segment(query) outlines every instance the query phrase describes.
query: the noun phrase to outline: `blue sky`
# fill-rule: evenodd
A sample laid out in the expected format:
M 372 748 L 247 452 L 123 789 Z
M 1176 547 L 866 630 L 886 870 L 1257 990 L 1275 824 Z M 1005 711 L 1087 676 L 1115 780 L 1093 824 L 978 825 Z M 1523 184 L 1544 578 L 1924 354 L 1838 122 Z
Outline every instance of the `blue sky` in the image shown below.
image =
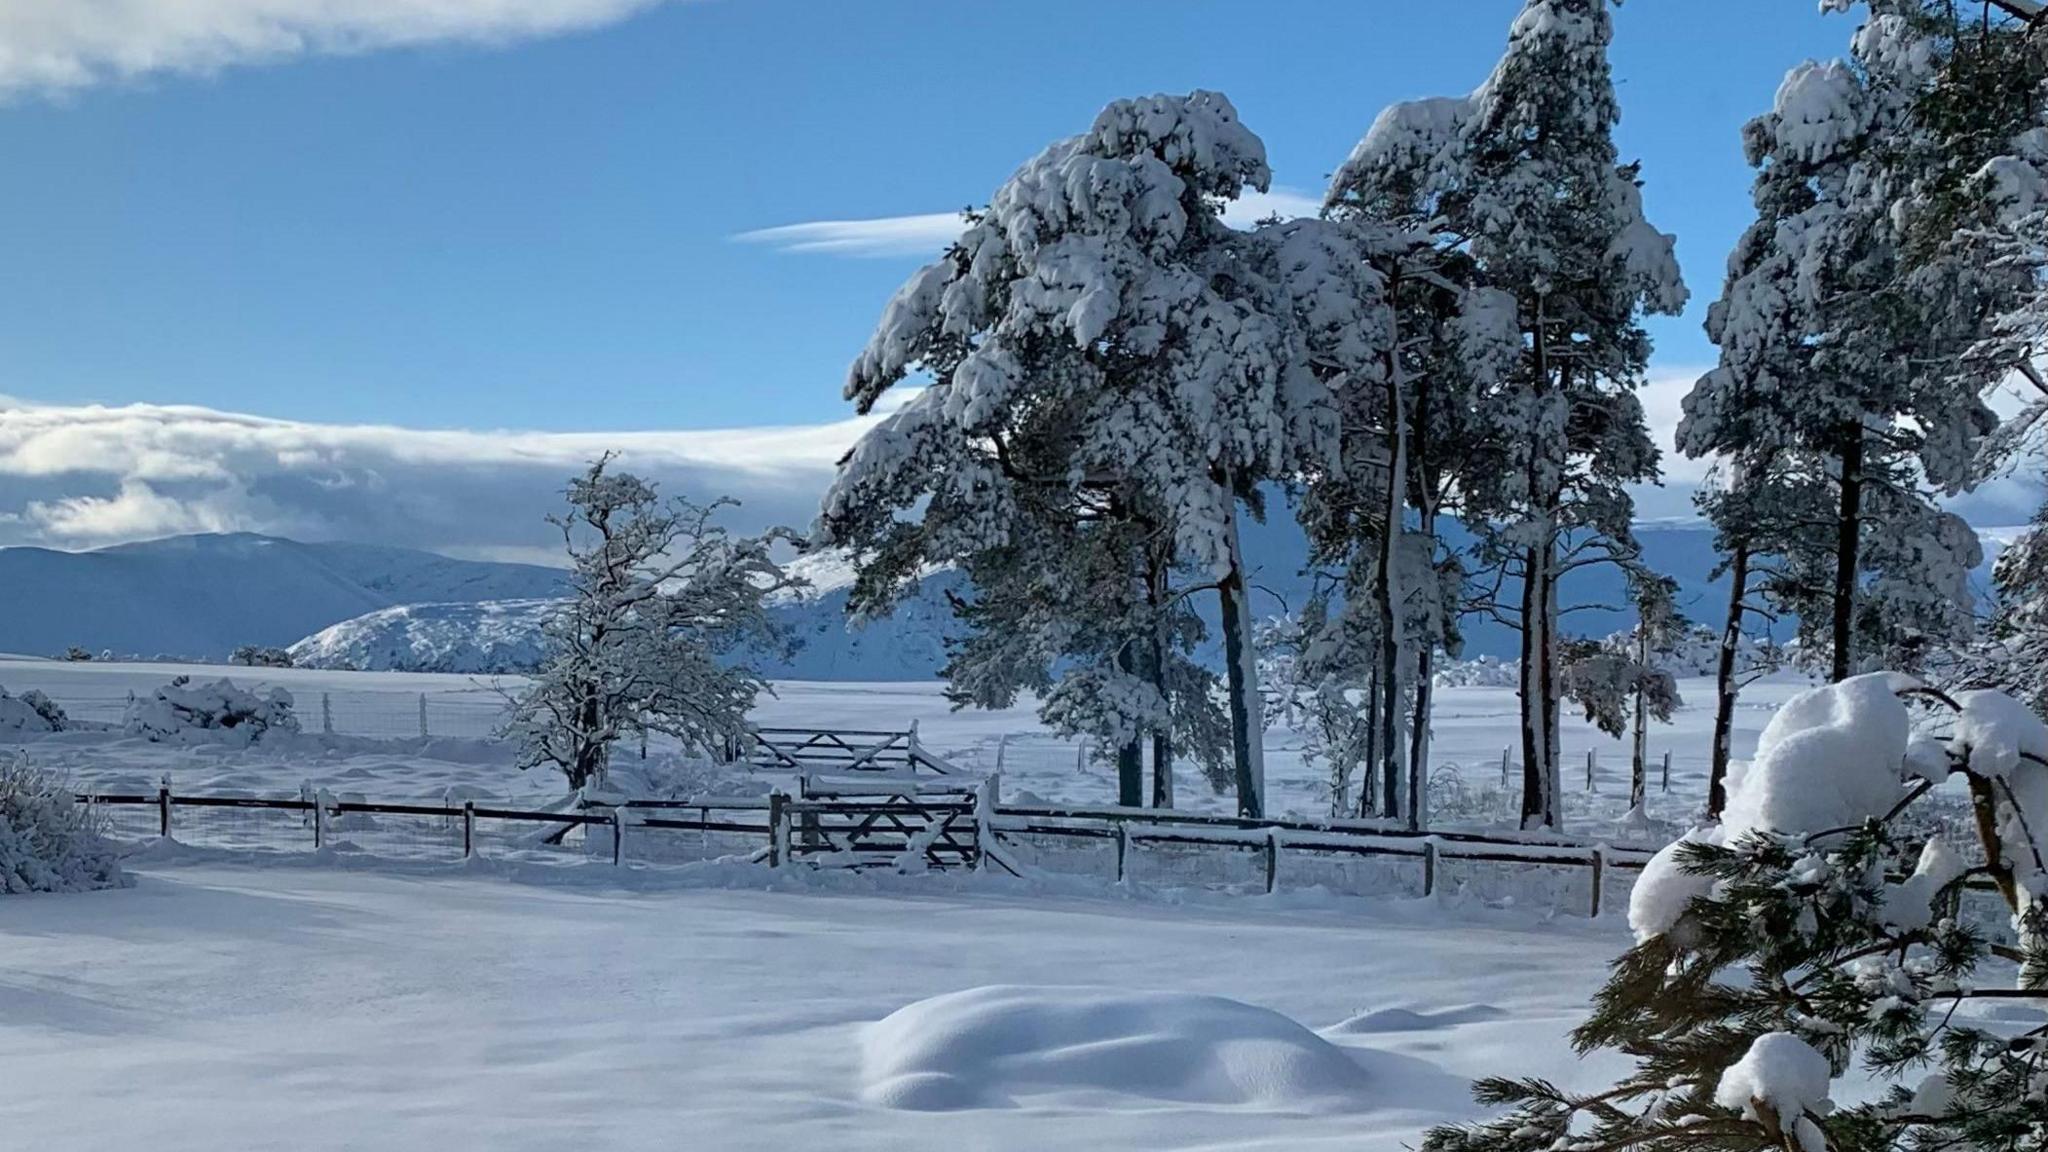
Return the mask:
M 808 523 L 836 459 L 864 428 L 838 396 L 842 376 L 897 283 L 946 244 L 950 212 L 982 202 L 1017 165 L 1121 97 L 1202 87 L 1225 90 L 1269 147 L 1279 205 L 1312 205 L 1329 173 L 1389 101 L 1469 91 L 1497 59 L 1519 0 L 1135 3 L 747 0 L 83 0 L 30 5 L 0 3 L 0 543 L 79 548 L 188 532 L 238 530 L 411 545 L 462 555 L 545 558 L 555 551 L 542 515 L 580 464 L 607 448 L 674 491 L 742 496 L 741 526 Z M 1840 53 L 1854 21 L 1820 15 L 1813 0 L 1631 1 L 1616 17 L 1622 155 L 1641 160 L 1652 221 L 1676 235 L 1695 303 L 1686 317 L 1653 323 L 1659 346 L 1644 404 L 1666 443 L 1684 390 L 1713 355 L 1698 326 L 1749 207 L 1737 132 L 1798 60 Z M 1980 526 L 2021 524 L 2040 501 L 2036 486 L 2003 480 L 1960 506 Z M 1642 518 L 1687 516 L 1703 464 L 1666 456 L 1667 485 L 1636 491 Z
M 581 430 L 700 428 L 838 419 L 840 374 L 914 256 L 846 257 L 734 240 L 739 232 L 809 221 L 941 212 L 982 201 L 1015 165 L 1116 97 L 1200 86 L 1225 90 L 1267 143 L 1279 184 L 1312 194 L 1386 102 L 1471 88 L 1496 58 L 1518 0 L 1328 3 L 828 3 L 821 0 L 708 0 L 660 5 L 600 27 L 488 46 L 462 43 L 336 55 L 304 53 L 192 75 L 172 70 L 49 92 L 25 86 L 0 111 L 0 393 L 40 403 L 180 403 L 308 421 Z M 1623 154 L 1642 159 L 1653 221 L 1676 234 L 1696 304 L 1684 319 L 1657 325 L 1659 365 L 1670 371 L 1710 360 L 1697 317 L 1717 292 L 1722 256 L 1748 213 L 1737 126 L 1768 105 L 1780 74 L 1801 58 L 1838 52 L 1853 24 L 1818 15 L 1811 0 L 1729 0 L 1685 5 L 1636 0 L 1619 11 L 1614 63 L 1624 105 Z

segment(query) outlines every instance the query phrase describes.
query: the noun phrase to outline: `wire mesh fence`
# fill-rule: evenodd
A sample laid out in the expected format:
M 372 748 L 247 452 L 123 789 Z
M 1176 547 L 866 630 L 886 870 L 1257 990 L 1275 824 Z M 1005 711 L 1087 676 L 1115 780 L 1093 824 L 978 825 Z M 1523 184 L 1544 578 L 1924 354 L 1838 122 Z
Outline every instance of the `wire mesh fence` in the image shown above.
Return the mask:
M 488 687 L 410 692 L 390 690 L 343 690 L 294 693 L 293 711 L 302 731 L 367 738 L 394 739 L 438 737 L 488 739 L 498 736 L 510 714 L 511 703 L 502 692 Z M 75 693 L 49 694 L 72 722 L 117 728 L 122 724 L 135 697 L 133 693 Z

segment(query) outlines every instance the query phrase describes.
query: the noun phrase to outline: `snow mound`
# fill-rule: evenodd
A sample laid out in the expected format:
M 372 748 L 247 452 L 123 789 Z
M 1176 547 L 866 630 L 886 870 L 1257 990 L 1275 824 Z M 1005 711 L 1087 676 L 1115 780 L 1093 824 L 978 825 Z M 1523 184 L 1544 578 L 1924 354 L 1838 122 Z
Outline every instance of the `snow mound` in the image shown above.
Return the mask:
M 385 608 L 334 625 L 294 643 L 289 650 L 295 666 L 329 669 L 484 674 L 516 674 L 537 668 L 543 652 L 543 626 L 561 610 L 564 602 L 554 598 L 404 605 Z
M 1730 844 L 1749 831 L 1766 830 L 1792 835 L 1860 824 L 1864 819 L 1883 815 L 1903 794 L 1902 778 L 1911 734 L 1911 716 L 1895 692 L 1911 680 L 1892 673 L 1871 673 L 1798 693 L 1781 707 L 1760 736 L 1755 758 L 1738 773 L 1732 766 L 1722 827 Z
M 1431 1011 L 1404 1007 L 1390 1007 L 1366 1012 L 1348 1019 L 1332 1027 L 1329 1032 L 1346 1035 L 1359 1035 L 1402 1032 L 1433 1031 L 1465 1024 L 1503 1019 L 1507 1014 L 1504 1010 L 1489 1004 L 1469 1004 Z
M 1052 987 L 990 986 L 942 995 L 908 1005 L 863 1030 L 863 1099 L 877 1106 L 914 1112 L 1017 1107 L 1020 1096 L 1062 1096 L 1072 1104 L 1106 1106 L 1159 1103 L 1323 1112 L 1361 1107 L 1368 1077 L 1354 1058 L 1293 1020 L 1272 1011 L 1221 997 Z
M 10 695 L 4 687 L 0 687 L 0 732 L 51 732 L 64 730 L 68 725 L 68 718 L 64 710 L 39 691 L 31 689 L 18 696 Z
M 297 732 L 300 728 L 293 710 L 293 696 L 282 687 L 260 694 L 236 687 L 228 678 L 197 686 L 186 676 L 181 676 L 147 696 L 129 701 L 122 726 L 127 733 L 155 741 L 176 741 L 195 735 L 205 738 L 226 738 L 249 744 L 274 731 Z

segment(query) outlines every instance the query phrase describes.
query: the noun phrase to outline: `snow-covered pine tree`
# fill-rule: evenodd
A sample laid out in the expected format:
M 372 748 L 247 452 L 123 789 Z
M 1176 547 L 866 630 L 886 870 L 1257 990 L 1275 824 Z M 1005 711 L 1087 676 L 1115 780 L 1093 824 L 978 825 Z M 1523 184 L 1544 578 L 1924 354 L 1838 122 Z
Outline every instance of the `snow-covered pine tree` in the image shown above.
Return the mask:
M 2048 828 L 2048 726 L 2002 693 L 1978 692 L 1945 698 L 1898 674 L 1876 673 L 1810 690 L 1786 703 L 1761 736 L 1756 758 L 1733 783 L 1723 823 L 1696 830 L 1658 854 L 1640 876 L 1629 904 L 1637 945 L 1621 957 L 1573 1040 L 1581 1052 L 1611 1049 L 1635 1060 L 1635 1069 L 1610 1089 L 1576 1093 L 1539 1079 L 1488 1078 L 1475 1087 L 1481 1101 L 1511 1108 L 1494 1122 L 1433 1130 L 1422 1145 L 1429 1152 L 1757 1152 L 1894 1152 L 1901 1149 L 2031 1149 L 2048 1137 L 2048 1107 L 2040 1091 L 2048 1028 L 2001 1027 L 1969 1006 L 1995 1000 L 2048 1001 L 2043 898 L 2048 896 L 2041 831 Z M 1938 838 L 1916 843 L 1901 822 L 1936 780 L 1963 774 L 1977 799 L 1983 866 L 1968 867 L 1955 847 Z M 1973 876 L 1990 876 L 2008 903 L 2017 931 L 2009 942 L 1991 938 L 1957 912 L 1962 885 Z M 1917 736 L 1903 697 L 1932 700 L 1947 733 Z M 1868 1082 L 1838 1100 L 1834 1082 L 1854 1070 Z
M 1335 435 L 1325 392 L 1294 360 L 1294 338 L 1262 272 L 1261 242 L 1222 223 L 1221 204 L 1269 179 L 1262 146 L 1219 93 L 1199 92 L 1114 102 L 1086 133 L 1050 146 L 1011 176 L 945 257 L 916 274 L 897 294 L 848 380 L 847 395 L 863 413 L 914 370 L 930 373 L 932 385 L 868 433 L 845 460 L 823 511 L 824 538 L 852 546 L 871 603 L 925 565 L 959 562 L 1010 543 L 1025 519 L 1048 507 L 1073 521 L 1130 515 L 1146 526 L 1145 549 L 1131 556 L 1128 599 L 1152 606 L 1151 619 L 1133 631 L 1168 637 L 1175 627 L 1170 610 L 1201 583 L 1166 588 L 1168 575 L 1185 574 L 1215 590 L 1221 603 L 1234 782 L 1241 812 L 1263 811 L 1263 775 L 1251 614 L 1237 519 L 1259 503 L 1262 482 L 1288 476 L 1301 456 L 1324 451 Z M 1070 691 L 1115 686 L 1070 715 L 1108 716 L 1136 698 L 1120 659 L 1092 668 Z M 1161 724 L 1156 713 L 1134 719 L 1130 731 Z M 1061 564 L 1058 554 L 1027 557 L 1040 567 Z M 1022 461 L 1026 445 L 1044 459 Z
M 1835 679 L 1867 664 L 1911 666 L 1970 631 L 1968 572 L 1981 558 L 1974 533 L 1935 502 L 1974 483 L 1973 460 L 1996 420 L 1981 399 L 2014 366 L 2009 346 L 2001 353 L 1988 342 L 2031 278 L 1986 252 L 2015 169 L 2003 164 L 2030 115 L 2038 125 L 2039 72 L 2012 68 L 2016 39 L 1989 20 L 1943 2 L 1875 0 L 1846 61 L 1803 64 L 1786 76 L 1772 111 L 1744 128 L 1745 146 L 1759 172 L 1754 195 L 1759 217 L 1731 256 L 1727 286 L 1708 323 L 1723 359 L 1688 399 L 1687 452 L 1727 451 L 1755 444 L 1824 458 L 1834 506 L 1833 570 L 1824 599 L 1809 591 L 1798 605 L 1804 654 L 1827 659 Z
M 777 631 L 765 608 L 770 598 L 802 587 L 771 558 L 771 546 L 790 534 L 779 531 L 760 537 L 735 537 L 712 521 L 729 499 L 702 506 L 660 496 L 654 486 L 630 473 L 613 470 L 607 453 L 567 485 L 567 509 L 549 519 L 560 530 L 571 566 L 571 593 L 562 612 L 544 627 L 544 654 L 531 686 L 516 698 L 505 733 L 517 743 L 520 768 L 553 765 L 575 790 L 602 778 L 613 745 L 622 738 L 659 732 L 707 755 L 745 740 L 745 716 L 767 682 L 742 661 L 727 660 L 740 646 L 773 640 Z
M 1571 569 L 1594 563 L 1635 561 L 1626 484 L 1655 476 L 1656 459 L 1636 396 L 1649 350 L 1638 316 L 1645 311 L 1676 312 L 1686 299 L 1669 238 L 1644 220 L 1635 169 L 1618 163 L 1611 132 L 1619 116 L 1606 54 L 1612 31 L 1606 0 L 1529 0 L 1511 28 L 1507 52 L 1484 85 L 1465 98 L 1424 101 L 1390 109 L 1375 125 L 1333 185 L 1332 201 L 1372 213 L 1426 205 L 1440 245 L 1469 254 L 1483 283 L 1512 295 L 1522 344 L 1520 363 L 1476 408 L 1498 427 L 1497 454 L 1464 485 L 1467 523 L 1488 540 L 1485 560 L 1522 583 L 1520 606 L 1488 606 L 1516 620 L 1523 636 L 1521 696 L 1525 824 L 1555 826 L 1558 813 L 1559 642 L 1557 583 Z

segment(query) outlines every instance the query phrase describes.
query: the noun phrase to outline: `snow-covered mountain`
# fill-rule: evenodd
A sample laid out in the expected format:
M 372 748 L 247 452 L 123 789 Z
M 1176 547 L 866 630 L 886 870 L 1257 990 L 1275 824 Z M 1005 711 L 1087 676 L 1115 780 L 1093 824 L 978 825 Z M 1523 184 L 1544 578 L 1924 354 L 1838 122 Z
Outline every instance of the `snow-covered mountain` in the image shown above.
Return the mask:
M 527 672 L 536 666 L 542 654 L 541 628 L 564 604 L 560 599 L 522 599 L 404 605 L 381 609 L 325 628 L 289 646 L 295 666 L 363 670 L 498 674 Z
M 563 573 L 540 566 L 460 560 L 411 549 L 357 544 L 314 544 L 250 534 L 184 536 L 74 553 L 27 547 L 0 549 L 0 588 L 5 590 L 10 610 L 0 614 L 0 651 L 53 654 L 75 644 L 94 652 L 221 659 L 241 644 L 283 646 L 340 621 L 394 605 L 548 597 L 563 590 Z
M 853 574 L 841 558 L 818 553 L 793 561 L 791 568 L 813 582 L 808 592 L 777 604 L 772 611 L 788 631 L 789 649 L 749 653 L 750 661 L 773 678 L 799 680 L 929 680 L 944 663 L 943 639 L 951 614 L 944 593 L 962 585 L 956 573 L 936 573 L 890 617 L 864 626 L 848 624 L 845 603 Z M 540 659 L 542 626 L 561 602 L 549 599 L 409 605 L 380 609 L 326 628 L 291 645 L 294 662 L 300 666 L 388 671 L 500 673 L 527 671 Z

